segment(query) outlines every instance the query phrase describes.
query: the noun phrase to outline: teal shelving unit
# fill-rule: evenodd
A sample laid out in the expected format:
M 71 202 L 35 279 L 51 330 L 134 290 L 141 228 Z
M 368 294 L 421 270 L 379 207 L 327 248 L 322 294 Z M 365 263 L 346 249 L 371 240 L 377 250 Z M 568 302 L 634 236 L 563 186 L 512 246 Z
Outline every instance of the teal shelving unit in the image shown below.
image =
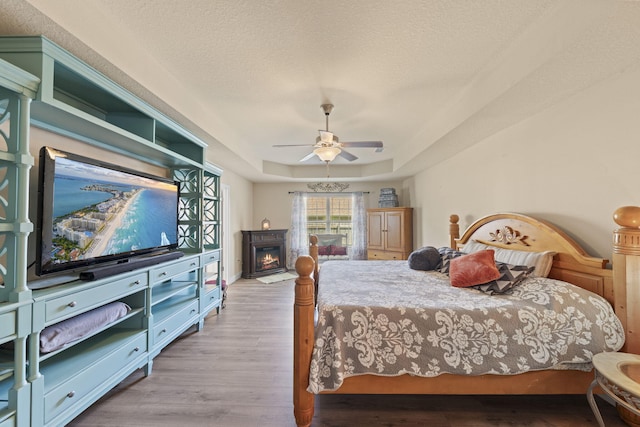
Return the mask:
M 222 170 L 206 161 L 206 143 L 173 120 L 44 37 L 0 37 L 0 277 L 0 410 L 0 427 L 19 426 L 57 426 L 66 424 L 134 371 L 141 368 L 150 375 L 153 362 L 165 346 L 191 327 L 203 328 L 206 315 L 221 308 L 219 187 Z M 103 149 L 164 169 L 180 183 L 179 248 L 185 254 L 181 258 L 90 282 L 73 280 L 39 290 L 28 278 L 29 234 L 33 232 L 28 210 L 36 195 L 29 191 L 29 173 L 35 162 L 28 134 L 32 126 L 78 141 L 90 149 Z M 129 314 L 54 352 L 42 354 L 38 345 L 43 329 L 116 300 L 131 307 Z

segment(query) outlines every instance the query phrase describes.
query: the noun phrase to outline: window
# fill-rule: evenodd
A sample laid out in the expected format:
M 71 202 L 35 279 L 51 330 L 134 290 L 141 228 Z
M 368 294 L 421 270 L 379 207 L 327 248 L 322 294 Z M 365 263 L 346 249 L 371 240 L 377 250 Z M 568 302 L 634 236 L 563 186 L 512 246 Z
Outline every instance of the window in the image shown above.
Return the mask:
M 309 196 L 307 199 L 307 228 L 308 234 L 342 234 L 347 235 L 347 245 L 352 246 L 352 200 L 349 194 L 344 196 Z

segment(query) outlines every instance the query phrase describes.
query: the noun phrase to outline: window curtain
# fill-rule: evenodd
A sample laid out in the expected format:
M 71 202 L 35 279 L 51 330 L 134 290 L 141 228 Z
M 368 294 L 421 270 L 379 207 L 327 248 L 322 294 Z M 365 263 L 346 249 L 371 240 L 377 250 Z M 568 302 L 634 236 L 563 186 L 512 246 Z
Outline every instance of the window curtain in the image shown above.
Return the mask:
M 363 192 L 354 192 L 352 195 L 352 243 L 350 255 L 350 259 L 355 260 L 363 260 L 367 259 L 367 249 L 366 245 L 367 241 L 366 224 L 366 212 Z
M 294 269 L 296 260 L 301 255 L 308 255 L 307 216 L 307 195 L 303 192 L 294 192 L 293 200 L 292 204 L 291 223 L 289 236 L 290 240 L 287 260 L 289 269 Z

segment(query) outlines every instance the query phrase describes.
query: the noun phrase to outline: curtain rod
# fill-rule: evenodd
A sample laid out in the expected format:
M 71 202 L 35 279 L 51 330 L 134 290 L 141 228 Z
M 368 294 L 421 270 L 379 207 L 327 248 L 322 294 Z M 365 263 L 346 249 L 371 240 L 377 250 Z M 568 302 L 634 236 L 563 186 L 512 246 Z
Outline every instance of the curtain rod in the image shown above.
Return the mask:
M 334 195 L 346 194 L 361 193 L 359 192 L 360 191 L 342 192 L 317 192 L 301 191 L 302 193 L 311 194 L 325 194 L 323 195 L 330 194 L 336 194 Z M 370 192 L 368 191 L 362 191 L 363 194 L 370 194 Z M 289 191 L 288 194 L 293 194 L 296 192 L 294 191 Z

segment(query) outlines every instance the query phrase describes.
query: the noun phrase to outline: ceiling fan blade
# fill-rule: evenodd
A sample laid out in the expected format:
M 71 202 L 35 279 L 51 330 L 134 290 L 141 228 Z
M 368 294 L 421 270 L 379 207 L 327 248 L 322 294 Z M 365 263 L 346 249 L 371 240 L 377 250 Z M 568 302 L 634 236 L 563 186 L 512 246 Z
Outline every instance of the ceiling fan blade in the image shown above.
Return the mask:
M 307 161 L 316 156 L 316 155 L 313 151 L 303 158 L 299 160 L 299 162 L 303 162 Z
M 272 145 L 272 147 L 279 147 L 277 148 L 284 147 L 298 147 L 302 146 L 307 147 L 313 146 L 313 144 L 280 144 L 278 145 Z
M 358 157 L 342 149 L 340 153 L 338 155 L 344 158 L 349 161 L 353 161 L 357 159 L 358 159 Z
M 383 141 L 353 141 L 351 142 L 341 142 L 342 147 L 361 148 L 376 148 L 375 152 L 381 152 L 383 149 Z

